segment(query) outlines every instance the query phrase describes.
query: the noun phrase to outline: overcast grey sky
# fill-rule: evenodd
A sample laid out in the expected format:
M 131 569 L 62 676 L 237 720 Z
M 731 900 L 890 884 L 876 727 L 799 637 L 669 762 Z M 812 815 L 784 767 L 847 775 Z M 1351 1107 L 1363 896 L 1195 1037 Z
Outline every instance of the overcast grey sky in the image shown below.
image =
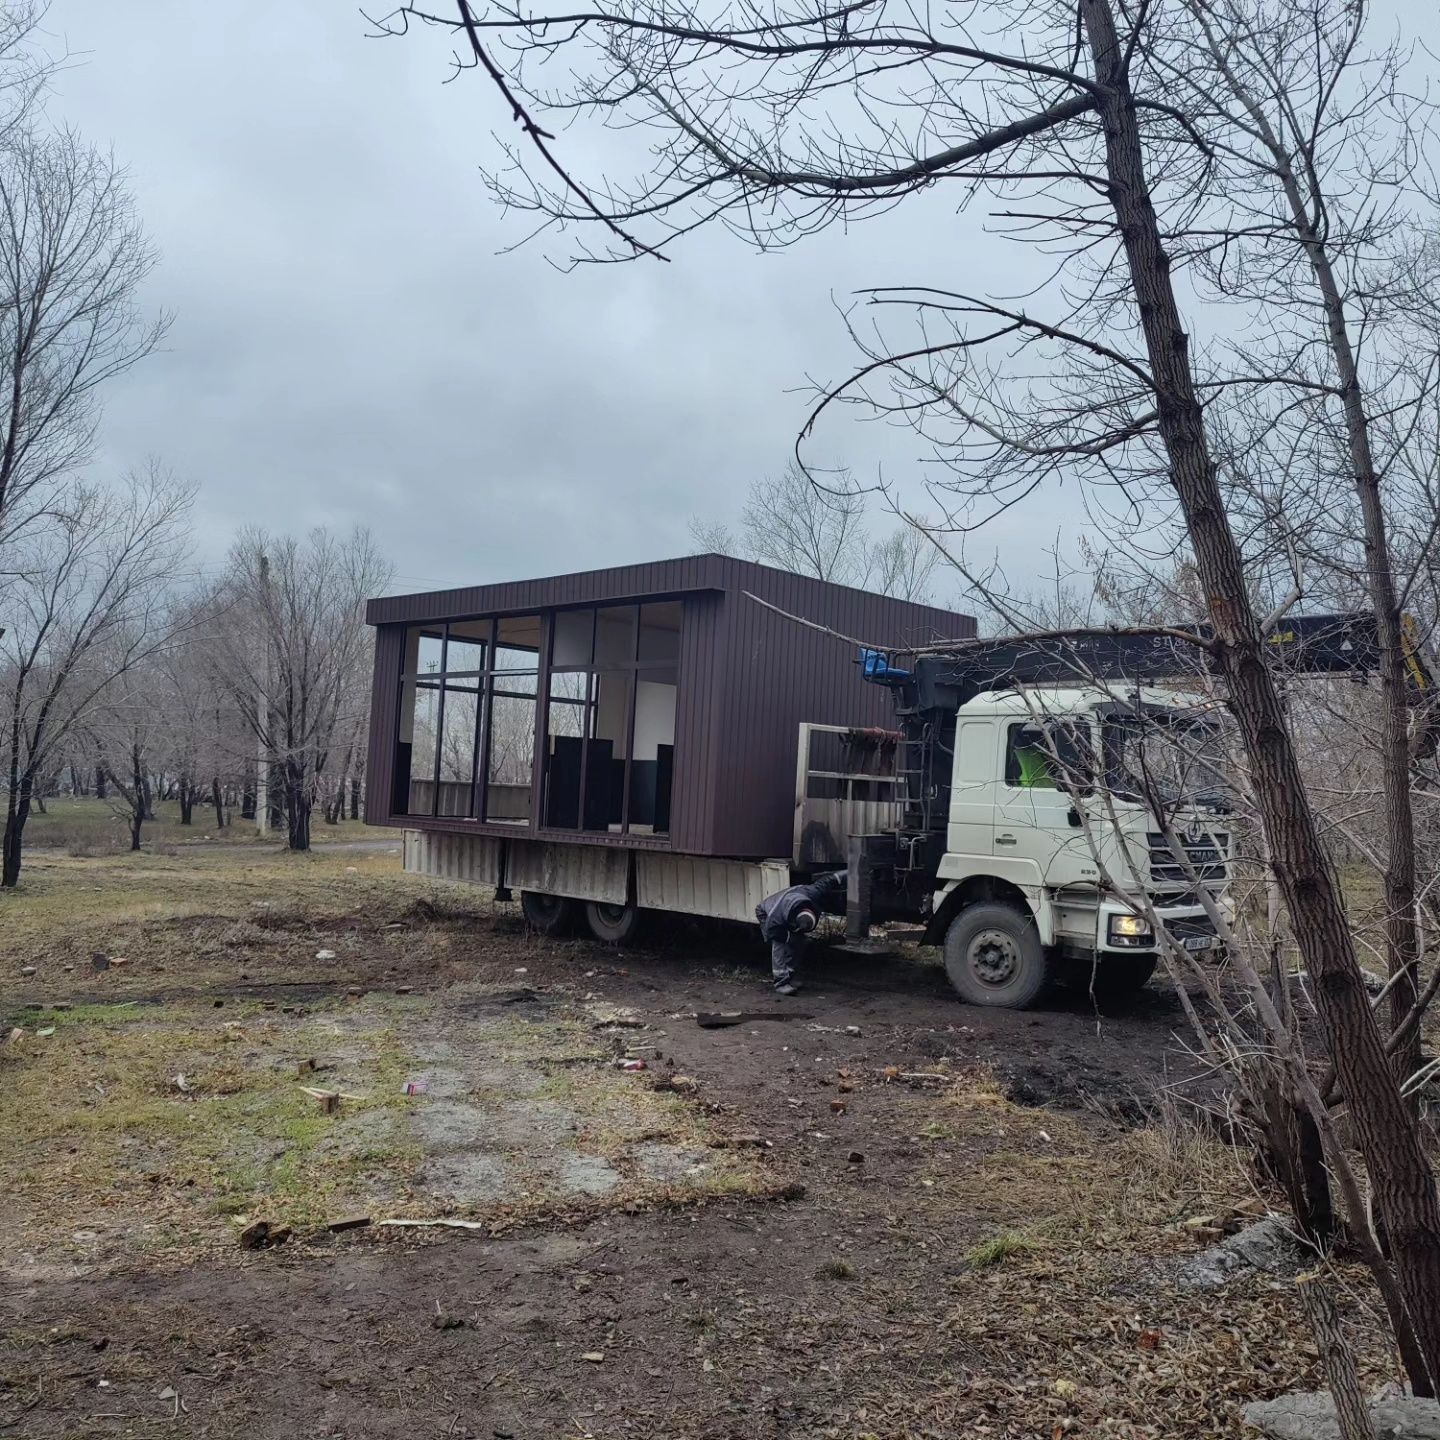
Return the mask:
M 866 283 L 934 283 L 957 270 L 1003 284 L 1016 251 L 927 200 L 845 234 L 835 231 L 786 252 L 759 256 L 721 231 L 694 236 L 669 265 L 647 262 L 557 274 L 539 245 L 500 255 L 526 232 L 523 217 L 506 218 L 491 203 L 476 170 L 504 122 L 489 88 L 471 80 L 444 86 L 450 45 L 438 32 L 401 41 L 366 39 L 366 24 L 349 0 L 202 5 L 190 0 L 54 0 L 46 28 L 76 59 L 56 83 L 50 114 L 114 150 L 129 167 L 138 204 L 162 257 L 147 290 L 150 303 L 176 312 L 166 349 L 106 392 L 102 467 L 125 468 L 153 454 L 198 483 L 201 560 L 217 561 L 238 524 L 372 526 L 394 559 L 405 589 L 491 580 L 684 553 L 691 514 L 730 519 L 751 478 L 783 466 L 806 406 L 806 376 L 836 378 L 853 357 L 833 302 Z M 902 479 L 914 456 L 894 429 L 841 421 L 811 455 Z M 994 537 L 1023 566 L 1033 549 L 1005 530 Z

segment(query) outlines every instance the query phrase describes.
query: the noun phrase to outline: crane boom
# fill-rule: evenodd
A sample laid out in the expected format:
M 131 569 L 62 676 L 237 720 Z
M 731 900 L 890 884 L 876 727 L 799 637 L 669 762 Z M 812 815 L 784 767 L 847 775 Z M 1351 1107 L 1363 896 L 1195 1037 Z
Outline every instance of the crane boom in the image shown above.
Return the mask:
M 953 648 L 916 654 L 908 666 L 900 666 L 884 651 L 861 649 L 860 662 L 865 679 L 893 688 L 899 715 L 953 711 L 984 691 L 1027 685 L 1083 683 L 1147 683 L 1201 674 L 1214 667 L 1206 644 L 1214 634 L 1210 626 L 1179 626 L 1146 630 L 1099 629 L 957 642 Z M 1265 642 L 1279 669 L 1292 674 L 1367 674 L 1378 670 L 1379 648 L 1375 618 L 1367 612 L 1288 617 L 1273 627 Z M 1411 617 L 1405 616 L 1402 631 L 1410 703 L 1431 698 L 1435 682 Z

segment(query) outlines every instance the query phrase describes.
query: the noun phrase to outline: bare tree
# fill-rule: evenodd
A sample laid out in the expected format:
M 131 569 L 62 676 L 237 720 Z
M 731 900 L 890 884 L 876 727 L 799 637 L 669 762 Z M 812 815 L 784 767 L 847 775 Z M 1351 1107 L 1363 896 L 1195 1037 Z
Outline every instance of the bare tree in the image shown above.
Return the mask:
M 131 852 L 141 850 L 144 823 L 153 818 L 153 777 L 164 749 L 189 739 L 165 701 L 166 676 L 154 655 L 144 663 L 126 666 L 97 698 L 84 720 L 84 731 L 108 779 L 107 802 L 116 817 L 124 820 L 129 831 Z M 115 643 L 122 648 L 133 645 L 129 637 L 120 636 Z
M 866 524 L 866 492 L 843 470 L 817 483 L 792 460 L 778 477 L 761 478 L 751 485 L 735 532 L 723 523 L 695 518 L 690 527 L 693 539 L 705 549 L 739 556 L 826 581 L 868 589 L 920 603 L 928 602 L 939 554 L 926 539 L 921 522 L 904 519 L 897 529 L 877 541 Z
M 364 623 L 364 602 L 387 586 L 391 573 L 368 531 L 359 528 L 344 538 L 318 528 L 302 541 L 250 529 L 233 546 L 217 600 L 226 607 L 226 622 L 215 631 L 214 673 L 253 736 L 262 744 L 283 792 L 289 849 L 304 850 L 310 846 L 310 817 L 318 784 L 325 780 L 334 751 L 351 732 L 362 692 L 356 677 L 368 673 L 369 636 Z
M 1213 631 L 1203 646 L 1236 724 L 1275 883 L 1313 987 L 1333 1063 L 1383 1223 L 1395 1285 L 1384 1293 L 1414 1389 L 1432 1394 L 1440 1373 L 1440 1202 L 1420 1131 L 1408 1110 L 1364 987 L 1336 876 L 1307 793 L 1279 687 L 1266 662 L 1266 625 L 1206 417 L 1206 403 L 1244 385 L 1244 355 L 1223 366 L 1193 347 L 1173 270 L 1244 235 L 1210 233 L 1218 145 L 1149 56 L 1175 31 L 1168 7 L 1117 8 L 1112 0 L 950 6 L 933 16 L 884 0 L 863 0 L 840 11 L 790 1 L 707 17 L 663 0 L 611 0 L 564 14 L 479 10 L 459 0 L 445 16 L 406 6 L 385 26 L 394 34 L 417 18 L 452 32 L 465 61 L 495 87 L 524 138 L 489 179 L 499 197 L 555 226 L 598 235 L 575 259 L 664 257 L 689 230 L 716 218 L 764 243 L 787 243 L 839 216 L 852 220 L 930 186 L 1003 196 L 1016 231 L 1047 243 L 1058 258 L 1053 283 L 1018 303 L 951 286 L 873 292 L 871 298 L 917 325 L 902 341 L 861 336 L 864 365 L 820 398 L 810 426 L 842 401 L 882 408 L 923 428 L 953 465 L 940 488 L 1002 508 L 1065 478 L 1107 488 L 1131 511 L 1133 532 L 1158 508 L 1181 522 Z M 564 160 L 549 115 L 611 122 L 650 141 L 633 180 L 576 176 Z
M 165 317 L 146 321 L 138 310 L 137 293 L 156 257 L 137 220 L 124 175 L 112 159 L 68 132 L 53 133 L 18 124 L 0 139 L 0 545 L 49 502 L 51 488 L 89 459 L 94 445 L 98 388 L 152 351 L 168 327 Z
M 166 604 L 188 533 L 189 491 L 155 469 L 108 490 L 73 482 L 63 489 L 61 513 L 31 527 L 11 549 L 15 572 L 4 593 L 7 628 L 0 654 L 0 758 L 6 803 L 0 887 L 15 887 L 21 874 L 23 836 L 39 780 L 61 761 L 68 742 L 111 686 L 167 642 Z

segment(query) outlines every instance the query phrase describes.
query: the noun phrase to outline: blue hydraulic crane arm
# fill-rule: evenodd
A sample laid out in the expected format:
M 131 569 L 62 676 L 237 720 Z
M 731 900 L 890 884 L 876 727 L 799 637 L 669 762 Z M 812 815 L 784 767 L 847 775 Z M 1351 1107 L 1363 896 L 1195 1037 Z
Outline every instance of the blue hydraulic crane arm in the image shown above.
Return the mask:
M 859 659 L 864 679 L 892 688 L 899 714 L 953 711 L 981 692 L 1015 686 L 1073 682 L 1146 683 L 1197 676 L 1213 666 L 1206 644 L 1213 633 L 1208 625 L 1149 630 L 1092 630 L 1033 637 L 1006 637 L 959 642 L 952 648 L 915 654 L 903 665 L 882 651 L 861 649 Z M 1277 668 L 1294 674 L 1373 673 L 1378 667 L 1378 643 L 1374 615 L 1361 613 L 1289 617 L 1276 624 L 1266 639 Z M 1408 694 L 1412 705 L 1432 698 L 1436 682 L 1410 616 L 1403 625 Z

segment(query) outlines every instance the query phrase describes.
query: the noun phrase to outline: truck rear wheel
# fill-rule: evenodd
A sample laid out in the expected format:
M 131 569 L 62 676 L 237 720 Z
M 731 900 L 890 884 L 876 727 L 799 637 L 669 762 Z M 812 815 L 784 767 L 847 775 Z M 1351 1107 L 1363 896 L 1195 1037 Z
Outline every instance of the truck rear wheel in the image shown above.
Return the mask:
M 1033 919 L 1009 904 L 983 901 L 964 908 L 949 925 L 944 944 L 945 967 L 952 985 L 962 999 L 971 1004 L 1024 1009 L 1038 1001 L 1046 986 L 1050 971 Z
M 524 891 L 521 895 L 521 909 L 527 924 L 536 931 L 547 936 L 559 936 L 567 934 L 573 929 L 575 920 L 575 902 L 567 898 L 536 892 Z
M 637 906 L 629 904 L 608 904 L 590 901 L 586 903 L 585 912 L 588 928 L 595 939 L 604 943 L 619 945 L 631 943 L 638 935 L 642 925 L 642 913 Z

